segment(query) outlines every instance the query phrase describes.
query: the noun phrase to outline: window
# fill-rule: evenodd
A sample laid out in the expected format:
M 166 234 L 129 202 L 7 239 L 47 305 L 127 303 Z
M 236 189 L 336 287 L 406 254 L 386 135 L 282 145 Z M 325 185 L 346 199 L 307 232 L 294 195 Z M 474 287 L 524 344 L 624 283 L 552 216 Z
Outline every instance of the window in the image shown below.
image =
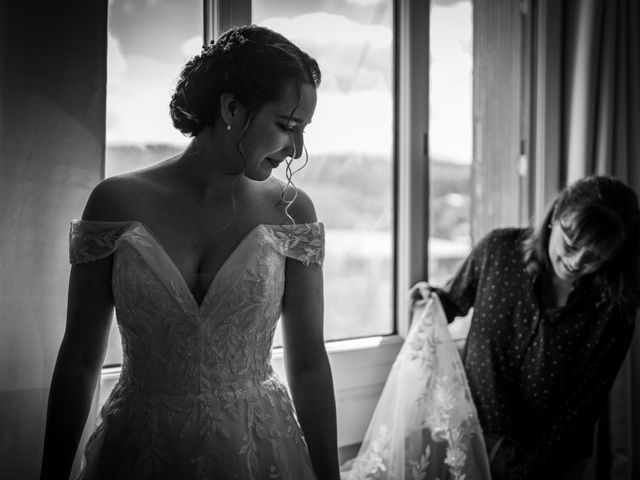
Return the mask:
M 458 265 L 469 254 L 471 243 L 471 164 L 473 151 L 472 110 L 472 68 L 473 62 L 472 41 L 472 9 L 471 0 L 439 0 L 431 3 L 430 18 L 429 113 L 429 232 L 429 282 L 441 286 L 450 276 Z
M 109 4 L 107 90 L 107 117 L 105 175 L 107 177 L 147 166 L 174 155 L 186 147 L 189 139 L 183 136 L 172 126 L 168 106 L 174 84 L 182 67 L 187 59 L 200 51 L 203 42 L 202 27 L 202 8 L 200 0 L 192 0 L 149 2 L 132 2 L 124 0 L 111 0 Z
M 468 254 L 471 248 L 471 187 L 473 144 L 473 111 L 472 107 L 473 89 L 473 24 L 471 0 L 440 0 L 431 2 L 430 14 L 429 117 L 429 245 L 428 249 L 429 283 L 442 286 Z M 454 339 L 462 346 L 466 338 L 472 315 L 454 320 L 449 326 Z

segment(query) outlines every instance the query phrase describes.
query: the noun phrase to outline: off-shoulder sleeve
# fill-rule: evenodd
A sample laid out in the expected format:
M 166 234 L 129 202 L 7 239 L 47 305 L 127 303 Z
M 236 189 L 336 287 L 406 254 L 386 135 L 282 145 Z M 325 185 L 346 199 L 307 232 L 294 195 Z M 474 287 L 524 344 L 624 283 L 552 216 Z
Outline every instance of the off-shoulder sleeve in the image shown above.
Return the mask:
M 69 258 L 72 265 L 91 262 L 109 256 L 114 250 L 116 246 L 116 242 L 131 224 L 131 222 L 109 222 L 95 221 L 73 220 L 71 223 L 69 237 Z
M 301 261 L 304 265 L 308 265 L 312 263 L 323 264 L 324 256 L 324 225 L 320 222 L 290 225 L 274 226 L 268 226 L 267 229 L 270 232 L 275 243 L 284 256 Z

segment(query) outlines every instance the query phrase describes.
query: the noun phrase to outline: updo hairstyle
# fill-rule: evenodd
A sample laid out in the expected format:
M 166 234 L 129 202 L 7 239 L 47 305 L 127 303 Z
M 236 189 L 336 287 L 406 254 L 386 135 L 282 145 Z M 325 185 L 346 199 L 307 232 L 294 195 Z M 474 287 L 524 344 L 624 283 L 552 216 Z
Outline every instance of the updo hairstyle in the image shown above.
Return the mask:
M 219 115 L 220 98 L 223 93 L 233 94 L 249 112 L 248 123 L 254 112 L 267 102 L 276 100 L 292 80 L 298 90 L 303 83 L 309 83 L 316 88 L 320 85 L 321 75 L 317 62 L 282 35 L 267 28 L 254 25 L 231 28 L 216 40 L 202 47 L 202 52 L 188 61 L 182 70 L 170 103 L 170 113 L 174 127 L 187 136 L 195 136 L 206 126 L 213 126 Z

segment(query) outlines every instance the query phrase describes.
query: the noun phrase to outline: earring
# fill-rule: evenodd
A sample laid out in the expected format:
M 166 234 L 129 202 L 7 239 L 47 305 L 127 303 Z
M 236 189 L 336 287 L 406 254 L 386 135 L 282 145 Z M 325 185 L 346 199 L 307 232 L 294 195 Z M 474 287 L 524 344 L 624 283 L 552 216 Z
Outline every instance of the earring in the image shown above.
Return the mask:
M 226 125 L 226 130 L 229 131 L 231 130 L 231 125 L 229 124 Z

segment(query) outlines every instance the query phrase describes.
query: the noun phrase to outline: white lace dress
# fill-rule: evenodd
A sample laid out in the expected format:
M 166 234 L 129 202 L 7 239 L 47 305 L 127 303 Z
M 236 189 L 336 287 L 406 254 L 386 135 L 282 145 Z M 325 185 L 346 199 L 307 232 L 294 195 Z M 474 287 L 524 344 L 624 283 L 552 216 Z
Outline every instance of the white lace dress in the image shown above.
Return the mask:
M 429 300 L 416 304 L 410 330 L 397 358 L 393 365 L 375 410 L 359 452 L 346 476 L 348 480 L 382 479 L 389 480 L 490 480 L 489 464 L 481 428 L 471 396 L 463 366 L 456 346 L 450 335 L 442 306 L 436 294 L 432 294 Z
M 120 379 L 102 409 L 99 424 L 87 444 L 81 479 L 315 479 L 306 445 L 287 388 L 274 372 L 270 363 L 273 336 L 281 311 L 286 257 L 290 257 L 305 263 L 322 263 L 324 252 L 324 231 L 321 223 L 290 225 L 259 225 L 248 233 L 217 273 L 201 303 L 197 303 L 180 273 L 150 229 L 138 222 L 99 222 L 73 221 L 70 234 L 70 255 L 72 264 L 90 262 L 114 254 L 112 283 L 117 319 L 123 343 L 123 364 Z

